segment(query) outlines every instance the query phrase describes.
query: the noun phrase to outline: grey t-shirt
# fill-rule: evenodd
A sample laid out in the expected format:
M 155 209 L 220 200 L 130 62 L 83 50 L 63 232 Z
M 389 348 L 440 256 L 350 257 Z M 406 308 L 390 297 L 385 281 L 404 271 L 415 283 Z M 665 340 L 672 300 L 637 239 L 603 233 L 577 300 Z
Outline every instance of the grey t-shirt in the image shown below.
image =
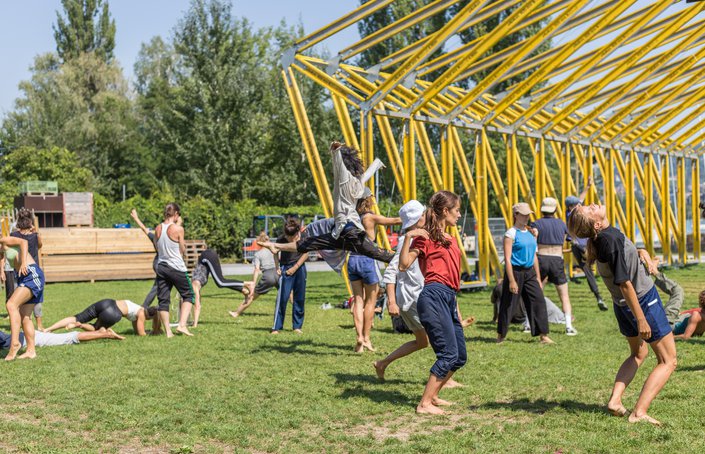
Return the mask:
M 594 240 L 597 253 L 597 269 L 610 293 L 615 304 L 622 306 L 627 306 L 619 285 L 630 280 L 639 300 L 654 287 L 653 281 L 649 278 L 640 262 L 636 247 L 622 232 L 612 226 L 600 232 Z
M 263 248 L 256 252 L 253 260 L 253 264 L 255 267 L 259 266 L 260 270 L 263 271 L 273 269 L 275 268 L 275 263 L 273 254 L 266 248 Z

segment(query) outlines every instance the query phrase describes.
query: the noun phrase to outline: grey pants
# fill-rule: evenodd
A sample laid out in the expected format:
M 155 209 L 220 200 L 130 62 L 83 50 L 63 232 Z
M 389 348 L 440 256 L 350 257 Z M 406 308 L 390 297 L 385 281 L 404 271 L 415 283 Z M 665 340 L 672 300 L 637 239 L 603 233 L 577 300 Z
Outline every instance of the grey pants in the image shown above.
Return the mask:
M 664 307 L 669 324 L 672 326 L 678 321 L 679 314 L 684 300 L 684 289 L 674 281 L 666 276 L 660 271 L 655 277 L 655 285 L 662 291 L 670 297 L 664 306 Z

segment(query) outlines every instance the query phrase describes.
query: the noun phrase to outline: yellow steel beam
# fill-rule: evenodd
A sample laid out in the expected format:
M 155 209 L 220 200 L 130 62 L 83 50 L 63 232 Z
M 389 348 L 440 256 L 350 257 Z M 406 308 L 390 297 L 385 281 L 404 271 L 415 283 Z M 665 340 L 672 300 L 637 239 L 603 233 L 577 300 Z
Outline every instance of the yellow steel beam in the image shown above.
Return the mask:
M 687 256 L 686 245 L 687 239 L 686 216 L 686 161 L 684 157 L 678 157 L 676 161 L 677 169 L 677 190 L 676 195 L 678 216 L 677 219 L 679 226 L 679 234 L 677 240 L 679 256 L 679 260 L 681 264 L 687 263 Z M 696 231 L 694 223 L 693 225 L 693 232 Z
M 665 115 L 639 135 L 630 143 L 630 146 L 635 146 L 645 141 L 650 145 L 655 143 L 659 143 L 666 139 L 670 139 L 676 132 L 681 130 L 687 125 L 700 116 L 705 112 L 705 105 L 702 101 L 705 97 L 705 84 L 690 96 L 687 100 L 683 102 L 682 110 L 676 109 L 672 109 Z M 693 109 L 690 113 L 674 124 L 668 129 L 661 134 L 660 130 L 667 125 L 688 107 L 698 102 L 702 103 L 697 108 Z
M 424 125 L 422 122 L 415 122 L 415 128 L 414 128 L 419 146 L 422 153 L 422 157 L 428 171 L 432 186 L 434 191 L 438 191 L 443 189 L 443 180 L 441 175 L 438 170 L 438 167 L 428 135 Z
M 374 143 L 373 138 L 374 134 L 373 127 L 373 114 L 370 112 L 361 111 L 360 116 L 360 143 L 362 144 L 361 153 L 365 167 L 369 166 L 374 161 Z M 367 185 L 373 195 L 375 192 L 375 178 L 373 175 L 367 182 Z
M 701 250 L 701 240 L 700 217 L 701 212 L 699 207 L 700 201 L 700 171 L 699 167 L 700 161 L 700 157 L 695 157 L 691 163 L 691 189 L 692 213 L 693 237 L 693 247 L 694 259 L 696 262 L 700 262 Z
M 404 170 L 403 165 L 392 131 L 391 126 L 387 117 L 377 114 L 376 119 L 385 149 L 386 149 L 390 165 L 395 178 L 396 184 L 400 193 L 404 195 L 404 178 L 403 174 Z
M 404 152 L 403 156 L 404 176 L 404 201 L 407 202 L 413 199 L 416 199 L 416 174 L 415 141 L 415 135 L 414 133 L 415 125 L 413 120 L 408 120 L 404 122 L 403 129 L 403 146 Z
M 664 259 L 667 265 L 672 265 L 671 242 L 670 201 L 670 156 L 661 156 L 661 185 L 659 193 L 661 202 L 661 215 L 662 227 L 664 234 L 664 241 L 662 241 L 662 247 Z
M 332 94 L 333 103 L 337 118 L 342 131 L 345 142 L 360 151 L 360 146 L 351 120 L 349 111 L 343 98 L 335 94 Z

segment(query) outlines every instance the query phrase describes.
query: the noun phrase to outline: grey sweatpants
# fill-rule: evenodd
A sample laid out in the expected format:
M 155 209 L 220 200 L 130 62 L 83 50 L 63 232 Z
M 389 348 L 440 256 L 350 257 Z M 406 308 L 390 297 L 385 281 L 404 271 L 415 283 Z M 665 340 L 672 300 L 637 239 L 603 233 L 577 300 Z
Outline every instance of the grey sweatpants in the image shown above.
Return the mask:
M 655 286 L 669 296 L 669 298 L 664 307 L 669 324 L 672 326 L 678 321 L 679 314 L 684 300 L 684 289 L 674 281 L 666 276 L 660 271 L 655 277 Z

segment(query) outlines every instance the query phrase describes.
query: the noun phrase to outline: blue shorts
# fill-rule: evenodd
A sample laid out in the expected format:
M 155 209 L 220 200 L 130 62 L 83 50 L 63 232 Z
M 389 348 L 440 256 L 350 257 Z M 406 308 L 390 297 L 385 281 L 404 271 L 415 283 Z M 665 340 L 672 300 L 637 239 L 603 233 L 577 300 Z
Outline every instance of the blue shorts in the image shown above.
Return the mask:
M 366 256 L 351 254 L 348 261 L 348 276 L 350 282 L 361 280 L 367 285 L 371 285 L 379 283 L 380 277 L 377 265 L 374 259 Z
M 18 287 L 26 287 L 32 292 L 32 298 L 24 304 L 37 304 L 43 302 L 43 294 L 45 283 L 44 273 L 38 265 L 34 264 L 27 265 L 27 274 L 23 276 L 18 275 Z
M 652 336 L 645 341 L 649 343 L 657 341 L 661 339 L 673 331 L 672 330 L 665 313 L 659 294 L 655 286 L 640 299 L 639 303 L 646 319 L 651 329 Z M 621 333 L 627 337 L 639 337 L 636 319 L 628 306 L 620 306 L 614 303 L 614 310 Z

